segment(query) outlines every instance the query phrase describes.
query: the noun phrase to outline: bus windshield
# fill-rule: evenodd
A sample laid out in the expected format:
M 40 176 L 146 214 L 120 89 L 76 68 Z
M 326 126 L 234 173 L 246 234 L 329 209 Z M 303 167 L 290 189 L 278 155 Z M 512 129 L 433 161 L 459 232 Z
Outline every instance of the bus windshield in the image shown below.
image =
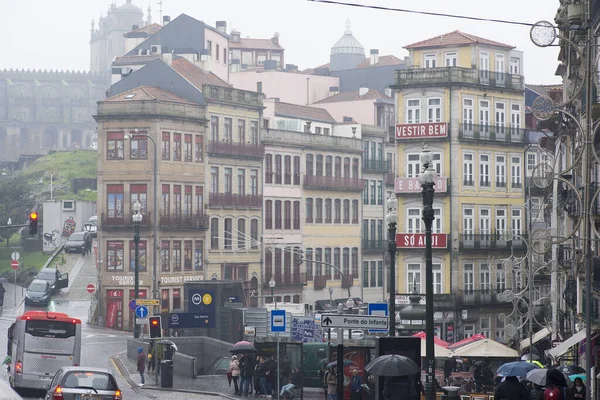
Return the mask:
M 55 338 L 67 338 L 75 336 L 76 332 L 76 324 L 68 322 L 45 320 L 30 320 L 26 322 L 25 333 L 36 337 Z

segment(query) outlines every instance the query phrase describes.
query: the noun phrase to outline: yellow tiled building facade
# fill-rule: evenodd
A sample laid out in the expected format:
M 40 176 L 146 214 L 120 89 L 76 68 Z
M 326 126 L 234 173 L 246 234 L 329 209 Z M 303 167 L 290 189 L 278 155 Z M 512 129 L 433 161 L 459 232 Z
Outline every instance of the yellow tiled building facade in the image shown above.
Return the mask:
M 433 163 L 438 176 L 435 185 L 433 235 L 433 270 L 436 299 L 436 325 L 441 338 L 454 341 L 478 334 L 506 342 L 512 338 L 505 335 L 503 315 L 512 313 L 512 303 L 501 302 L 497 295 L 509 287 L 513 272 L 507 268 L 511 255 L 522 253 L 526 247 L 526 237 L 523 183 L 525 146 L 523 80 L 521 73 L 522 54 L 511 46 L 456 31 L 407 46 L 412 68 L 398 71 L 396 77 L 398 125 L 396 135 L 398 150 L 398 175 L 395 189 L 398 200 L 398 226 L 397 287 L 399 293 L 425 292 L 425 267 L 424 224 L 421 218 L 422 208 L 421 187 L 417 177 L 424 167 L 419 159 L 423 144 L 427 144 L 433 155 Z

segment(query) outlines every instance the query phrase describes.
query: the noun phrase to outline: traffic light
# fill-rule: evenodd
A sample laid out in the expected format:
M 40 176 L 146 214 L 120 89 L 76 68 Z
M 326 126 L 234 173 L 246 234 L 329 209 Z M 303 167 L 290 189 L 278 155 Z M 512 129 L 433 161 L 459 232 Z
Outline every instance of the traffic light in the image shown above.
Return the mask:
M 29 214 L 29 234 L 31 235 L 35 235 L 37 234 L 38 226 L 38 219 L 39 215 L 38 215 L 37 211 L 31 211 Z
M 150 329 L 149 327 L 150 338 L 153 339 L 158 339 L 162 338 L 162 334 L 161 317 L 159 316 L 151 316 L 153 317 L 149 317 L 149 321 Z

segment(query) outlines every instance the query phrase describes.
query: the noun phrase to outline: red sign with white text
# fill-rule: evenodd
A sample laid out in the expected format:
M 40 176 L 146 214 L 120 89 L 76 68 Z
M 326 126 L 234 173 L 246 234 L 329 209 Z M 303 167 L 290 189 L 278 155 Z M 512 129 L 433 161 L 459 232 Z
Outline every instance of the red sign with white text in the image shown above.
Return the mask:
M 414 193 L 421 192 L 422 188 L 418 178 L 401 178 L 397 177 L 395 180 L 395 193 Z M 445 193 L 447 190 L 447 177 L 437 177 L 434 188 L 436 193 Z
M 396 233 L 396 243 L 398 248 L 425 248 L 425 233 Z M 440 234 L 432 233 L 432 248 L 436 248 L 443 249 L 447 248 L 448 244 L 448 234 Z
M 442 138 L 448 136 L 447 123 L 445 122 L 436 122 L 432 123 L 403 124 L 396 125 L 396 140 L 418 138 Z

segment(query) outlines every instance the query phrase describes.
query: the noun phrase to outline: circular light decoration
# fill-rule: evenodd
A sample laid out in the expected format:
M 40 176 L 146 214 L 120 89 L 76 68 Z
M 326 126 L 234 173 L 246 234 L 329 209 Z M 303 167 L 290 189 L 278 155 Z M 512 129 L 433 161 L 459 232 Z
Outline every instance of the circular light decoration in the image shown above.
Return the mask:
M 515 337 L 516 336 L 517 330 L 516 326 L 513 324 L 509 324 L 505 326 L 505 336 L 511 339 Z
M 514 300 L 515 296 L 513 291 L 509 289 L 503 292 L 503 297 L 505 302 L 511 302 Z
M 540 47 L 545 47 L 549 46 L 553 43 L 557 36 L 556 29 L 553 24 L 547 21 L 539 21 L 532 26 L 530 33 L 530 38 L 534 44 Z
M 535 167 L 532 174 L 533 178 L 533 182 L 536 187 L 541 189 L 545 189 L 549 187 L 553 182 L 554 177 L 554 173 L 552 168 L 549 164 L 544 162 L 540 164 Z
M 534 101 L 532 105 L 532 111 L 535 117 L 539 120 L 545 121 L 550 119 L 554 113 L 556 108 L 553 100 L 546 96 L 538 96 Z

